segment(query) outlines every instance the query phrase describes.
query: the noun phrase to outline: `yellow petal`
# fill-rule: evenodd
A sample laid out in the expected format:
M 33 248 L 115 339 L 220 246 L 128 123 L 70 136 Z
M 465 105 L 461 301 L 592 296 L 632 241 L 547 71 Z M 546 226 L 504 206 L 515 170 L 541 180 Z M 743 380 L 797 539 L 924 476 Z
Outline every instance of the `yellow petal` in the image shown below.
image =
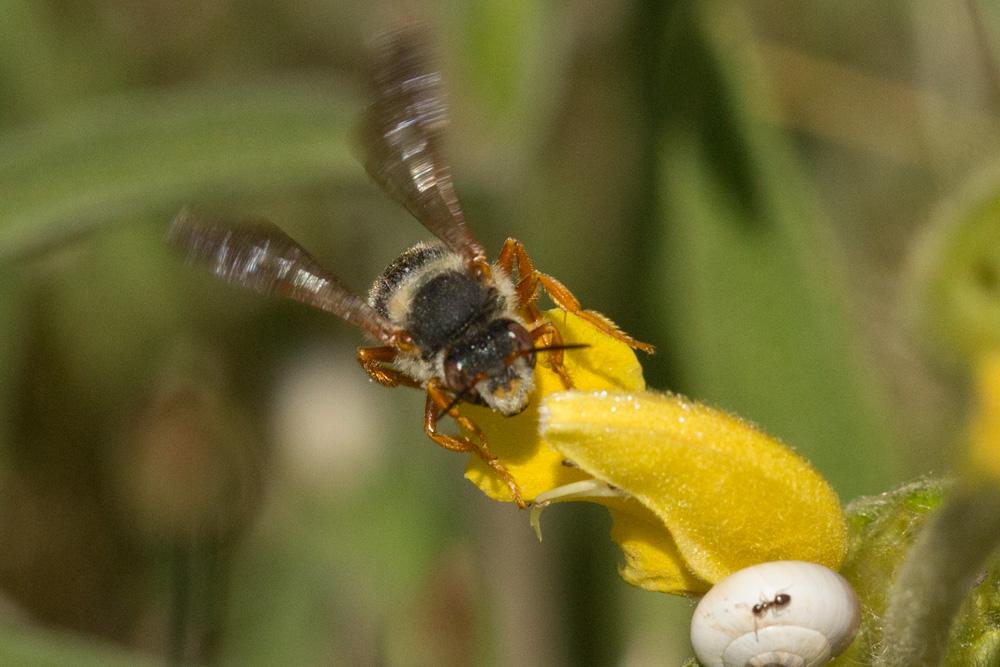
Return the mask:
M 712 585 L 697 577 L 688 568 L 682 555 L 662 521 L 649 509 L 633 498 L 623 498 L 616 502 L 606 501 L 601 503 L 608 506 L 613 520 L 611 538 L 622 550 L 625 560 L 619 571 L 623 579 L 632 585 L 649 590 L 677 594 L 698 594 L 706 592 Z
M 836 494 L 806 461 L 782 444 L 737 417 L 676 396 L 643 392 L 564 392 L 548 397 L 543 404 L 542 434 L 546 441 L 585 472 L 622 490 L 650 510 L 670 533 L 685 568 L 705 582 L 714 583 L 737 570 L 756 563 L 775 560 L 806 560 L 838 569 L 846 550 L 846 525 Z
M 485 432 L 491 452 L 509 469 L 520 488 L 525 499 L 530 500 L 540 493 L 562 485 L 588 478 L 586 474 L 563 465 L 564 457 L 549 446 L 540 438 L 538 430 L 538 407 L 540 398 L 550 393 L 565 389 L 560 379 L 546 364 L 546 354 L 541 354 L 535 371 L 536 389 L 529 407 L 520 415 L 505 417 L 485 408 L 464 405 L 461 409 Z M 588 344 L 588 348 L 569 350 L 564 355 L 565 365 L 577 388 L 582 390 L 611 389 L 630 391 L 642 390 L 645 386 L 641 368 L 634 352 L 625 344 L 601 332 L 586 321 L 559 309 L 553 309 L 545 314 L 560 332 L 565 343 Z M 471 456 L 464 475 L 490 497 L 504 501 L 511 501 L 509 489 L 480 458 Z
M 613 519 L 611 537 L 622 550 L 626 562 L 620 567 L 620 574 L 627 582 L 639 587 L 660 592 L 693 594 L 706 592 L 711 584 L 697 578 L 690 572 L 664 524 L 653 512 L 631 497 L 624 496 L 621 490 L 597 479 L 591 478 L 563 486 L 536 496 L 529 520 L 542 540 L 541 516 L 544 509 L 554 503 L 575 502 L 589 502 L 606 506 Z
M 971 475 L 980 476 L 987 475 L 1000 480 L 1000 352 L 983 356 L 976 368 L 977 378 L 978 407 L 972 422 L 970 444 Z

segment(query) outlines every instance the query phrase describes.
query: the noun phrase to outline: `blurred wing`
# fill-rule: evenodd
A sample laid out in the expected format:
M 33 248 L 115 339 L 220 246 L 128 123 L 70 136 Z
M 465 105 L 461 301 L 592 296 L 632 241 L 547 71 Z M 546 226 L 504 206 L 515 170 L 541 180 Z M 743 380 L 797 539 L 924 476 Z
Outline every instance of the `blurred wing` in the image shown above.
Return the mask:
M 396 329 L 364 300 L 353 293 L 334 276 L 325 270 L 299 245 L 275 226 L 265 222 L 237 227 L 203 221 L 188 211 L 182 211 L 172 222 L 168 236 L 170 242 L 186 251 L 189 261 L 206 266 L 219 278 L 264 294 L 277 294 L 332 313 L 357 326 L 380 341 L 388 341 Z
M 441 89 L 441 75 L 430 66 L 426 37 L 420 29 L 412 28 L 387 35 L 381 47 L 378 60 L 372 76 L 373 102 L 364 115 L 360 130 L 364 166 L 370 175 L 388 194 L 401 203 L 426 227 L 454 251 L 471 260 L 485 258 L 485 253 L 468 228 L 453 188 L 450 167 L 442 157 L 441 142 L 448 119 Z

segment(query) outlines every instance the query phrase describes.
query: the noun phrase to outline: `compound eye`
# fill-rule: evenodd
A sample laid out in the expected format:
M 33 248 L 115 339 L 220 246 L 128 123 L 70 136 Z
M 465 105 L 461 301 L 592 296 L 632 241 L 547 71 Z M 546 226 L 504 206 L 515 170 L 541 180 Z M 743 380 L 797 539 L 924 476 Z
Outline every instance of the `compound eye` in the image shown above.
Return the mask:
M 534 343 L 528 331 L 522 326 L 516 322 L 510 321 L 507 326 L 508 328 L 508 334 L 513 338 L 513 349 L 514 355 L 524 358 L 529 367 L 534 367 L 535 363 Z
M 446 357 L 443 365 L 444 375 L 444 380 L 449 388 L 455 390 L 463 390 L 467 388 L 469 379 L 464 369 L 464 365 L 462 362 L 450 357 Z

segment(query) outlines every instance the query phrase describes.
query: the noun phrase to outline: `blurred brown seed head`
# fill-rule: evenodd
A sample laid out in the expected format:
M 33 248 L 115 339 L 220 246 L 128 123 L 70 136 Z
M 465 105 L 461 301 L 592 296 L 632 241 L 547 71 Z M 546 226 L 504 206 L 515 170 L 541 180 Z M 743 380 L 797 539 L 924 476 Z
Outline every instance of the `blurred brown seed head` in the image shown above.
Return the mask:
M 261 449 L 248 415 L 226 400 L 221 375 L 211 357 L 195 365 L 189 351 L 166 366 L 163 375 L 140 408 L 126 433 L 117 463 L 122 495 L 140 531 L 154 538 L 181 539 L 199 531 L 224 532 L 236 529 L 246 523 L 259 498 L 261 487 L 260 471 Z M 190 371 L 199 368 L 198 375 Z

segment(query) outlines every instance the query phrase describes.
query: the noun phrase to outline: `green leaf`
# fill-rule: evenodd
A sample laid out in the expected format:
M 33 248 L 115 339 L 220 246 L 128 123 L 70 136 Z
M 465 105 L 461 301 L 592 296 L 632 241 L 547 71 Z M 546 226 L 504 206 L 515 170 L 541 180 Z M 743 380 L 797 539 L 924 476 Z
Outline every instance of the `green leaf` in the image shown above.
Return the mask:
M 764 124 L 752 106 L 766 103 L 767 91 L 755 63 L 750 33 L 737 14 L 700 12 L 701 34 L 674 47 L 679 60 L 671 61 L 666 84 L 672 109 L 660 132 L 660 240 L 653 279 L 662 293 L 661 328 L 673 335 L 673 357 L 683 392 L 757 420 L 764 428 L 801 450 L 847 497 L 884 488 L 888 475 L 886 410 L 856 342 L 846 299 L 847 288 L 832 232 L 784 136 Z
M 0 266 L 110 223 L 119 222 L 142 211 L 176 207 L 200 193 L 254 195 L 309 184 L 361 179 L 362 175 L 347 146 L 357 108 L 342 84 L 325 77 L 287 77 L 245 84 L 221 83 L 184 90 L 132 94 L 103 99 L 27 129 L 0 134 Z

